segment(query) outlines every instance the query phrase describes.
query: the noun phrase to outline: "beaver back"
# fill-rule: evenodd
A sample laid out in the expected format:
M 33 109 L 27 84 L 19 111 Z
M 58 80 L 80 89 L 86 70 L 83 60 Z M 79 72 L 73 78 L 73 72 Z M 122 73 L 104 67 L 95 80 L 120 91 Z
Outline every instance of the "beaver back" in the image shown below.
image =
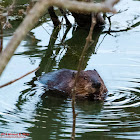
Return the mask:
M 66 69 L 61 69 L 56 71 L 50 72 L 48 73 L 43 75 L 40 79 L 40 82 L 44 84 L 45 85 L 47 90 L 52 91 L 58 91 L 66 93 L 70 93 L 71 91 L 70 86 L 69 88 L 69 83 L 72 81 L 73 77 L 73 73 L 77 71 Z

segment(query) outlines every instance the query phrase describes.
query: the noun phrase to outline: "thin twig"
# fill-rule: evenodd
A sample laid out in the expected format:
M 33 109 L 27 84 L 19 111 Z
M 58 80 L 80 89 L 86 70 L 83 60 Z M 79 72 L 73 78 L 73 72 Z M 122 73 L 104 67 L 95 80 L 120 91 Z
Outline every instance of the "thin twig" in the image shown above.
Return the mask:
M 40 68 L 41 67 L 37 67 L 37 68 L 31 71 L 20 77 L 7 83 L 0 86 L 0 88 L 2 88 L 11 84 L 19 80 L 32 73 Z
M 5 28 L 9 29 L 7 28 L 12 28 L 12 26 L 9 21 L 9 16 L 12 14 L 15 7 L 16 0 L 13 0 L 11 5 L 8 7 L 7 11 L 5 24 L 3 25 L 3 29 L 7 29 Z
M 83 50 L 79 60 L 79 62 L 77 70 L 78 71 L 75 78 L 74 85 L 72 91 L 72 105 L 73 119 L 72 135 L 71 138 L 73 140 L 75 140 L 75 133 L 76 119 L 77 113 L 76 115 L 75 108 L 75 98 L 76 90 L 76 86 L 78 79 L 79 74 L 82 68 L 83 63 L 85 54 L 88 48 L 89 48 L 92 41 L 92 37 L 93 31 L 94 28 L 96 23 L 96 19 L 94 15 L 92 15 L 92 22 L 89 33 L 86 39 L 86 43 Z
M 92 35 L 94 27 L 96 23 L 96 19 L 94 16 L 92 19 L 92 22 L 89 33 L 86 39 L 86 43 L 82 52 L 79 62 L 77 71 L 78 71 L 76 75 L 76 78 L 74 79 L 76 79 L 74 83 L 74 85 L 75 87 L 78 79 L 79 73 L 80 72 L 82 67 L 85 54 L 87 50 L 90 46 L 90 44 L 92 41 Z
M 104 40 L 107 35 L 106 33 L 103 38 L 99 44 L 96 48 L 95 53 L 96 54 L 100 46 Z

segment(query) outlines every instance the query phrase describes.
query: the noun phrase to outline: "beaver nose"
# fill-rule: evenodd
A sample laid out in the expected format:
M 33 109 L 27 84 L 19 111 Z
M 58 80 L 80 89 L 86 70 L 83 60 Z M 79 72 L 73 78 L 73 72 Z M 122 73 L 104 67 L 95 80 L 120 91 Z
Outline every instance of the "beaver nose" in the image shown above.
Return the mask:
M 94 88 L 100 88 L 101 87 L 101 83 L 99 82 L 95 82 L 97 83 L 93 83 L 92 86 Z

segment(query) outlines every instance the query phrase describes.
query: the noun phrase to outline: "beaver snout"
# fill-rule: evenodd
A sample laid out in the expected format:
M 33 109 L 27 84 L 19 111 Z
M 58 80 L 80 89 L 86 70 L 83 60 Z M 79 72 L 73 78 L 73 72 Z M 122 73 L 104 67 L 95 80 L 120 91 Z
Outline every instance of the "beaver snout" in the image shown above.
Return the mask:
M 92 82 L 92 87 L 95 88 L 100 88 L 101 87 L 101 83 L 99 82 L 94 82 L 93 84 Z

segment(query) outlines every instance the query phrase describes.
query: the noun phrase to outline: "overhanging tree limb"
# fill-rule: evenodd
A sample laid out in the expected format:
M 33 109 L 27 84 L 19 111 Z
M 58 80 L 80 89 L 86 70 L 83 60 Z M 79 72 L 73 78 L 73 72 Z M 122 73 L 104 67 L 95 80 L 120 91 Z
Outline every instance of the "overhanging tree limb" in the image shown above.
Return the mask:
M 39 0 L 35 5 L 30 11 L 18 28 L 16 30 L 12 38 L 8 44 L 6 48 L 0 55 L 0 76 L 13 55 L 15 51 L 20 43 L 24 38 L 29 31 L 33 28 L 38 21 L 41 16 L 45 13 L 48 7 L 52 6 L 56 6 L 61 8 L 65 8 L 72 11 L 76 11 L 81 12 L 79 11 L 88 12 L 115 12 L 115 10 L 113 8 L 114 4 L 115 4 L 120 1 L 118 0 L 106 0 L 105 2 L 101 3 L 92 3 L 80 2 L 68 0 Z
M 114 5 L 120 1 L 121 0 L 106 0 L 105 2 L 99 3 L 87 2 L 89 3 L 85 2 L 81 2 L 68 0 L 52 0 L 53 5 L 61 8 L 65 8 L 71 11 L 84 12 L 111 12 L 115 13 L 116 11 L 113 7 Z

